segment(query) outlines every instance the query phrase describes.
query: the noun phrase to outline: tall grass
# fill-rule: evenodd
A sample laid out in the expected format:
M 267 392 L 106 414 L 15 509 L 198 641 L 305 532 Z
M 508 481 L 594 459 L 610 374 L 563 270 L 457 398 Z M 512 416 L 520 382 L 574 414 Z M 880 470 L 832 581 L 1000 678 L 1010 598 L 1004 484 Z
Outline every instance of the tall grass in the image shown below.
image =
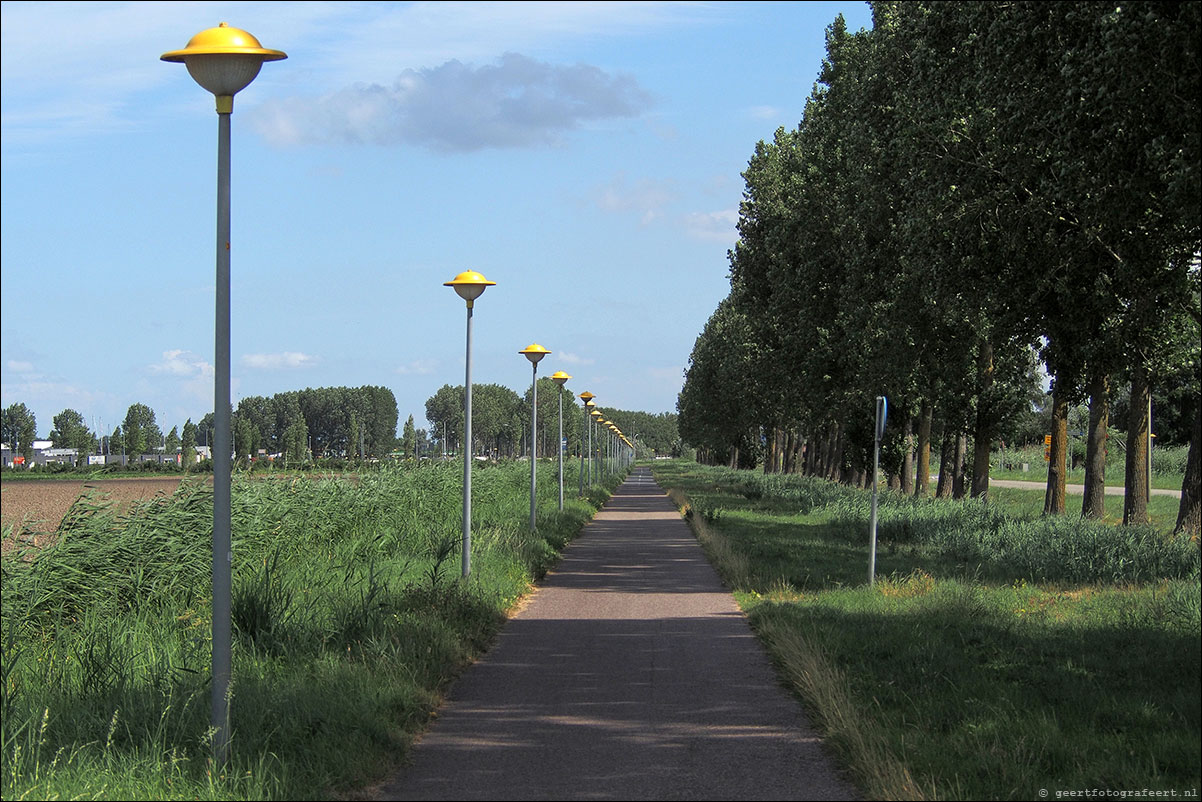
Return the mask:
M 1023 517 L 991 504 L 975 500 L 956 502 L 884 492 L 878 496 L 878 537 L 896 548 L 921 547 L 926 553 L 959 563 L 983 576 L 1019 576 L 1032 581 L 1086 582 L 1139 582 L 1194 576 L 1199 570 L 1198 544 L 1168 535 L 1150 526 L 1119 527 L 1070 515 Z M 850 543 L 864 544 L 870 517 L 871 495 L 862 490 L 814 478 L 791 475 L 772 475 L 721 468 L 709 470 L 714 481 L 743 496 L 751 507 L 765 510 L 786 509 L 801 516 L 821 508 L 830 518 L 833 530 Z
M 458 467 L 436 463 L 339 477 L 237 478 L 232 491 L 235 625 L 231 759 L 224 768 L 210 765 L 208 724 L 211 605 L 211 488 L 201 481 L 183 483 L 174 497 L 141 503 L 121 514 L 97 496 L 81 499 L 65 518 L 56 544 L 27 561 L 6 558 L 3 567 L 2 797 L 6 798 L 114 798 L 306 799 L 357 788 L 397 761 L 410 738 L 424 726 L 443 686 L 490 642 L 508 610 L 550 566 L 607 493 L 604 488 L 557 511 L 554 477 L 541 478 L 538 530 L 529 531 L 529 465 L 482 466 L 473 478 L 473 574 L 460 578 L 462 474 Z
M 1062 799 L 1064 794 L 1140 798 L 1195 795 L 1202 773 L 1202 707 L 1197 679 L 1202 661 L 1202 590 L 1197 543 L 1148 528 L 1127 528 L 1087 522 L 1070 515 L 1054 519 L 1013 517 L 995 506 L 909 499 L 882 493 L 876 583 L 868 585 L 868 493 L 823 482 L 674 463 L 655 463 L 657 478 L 679 502 L 755 629 L 868 799 Z

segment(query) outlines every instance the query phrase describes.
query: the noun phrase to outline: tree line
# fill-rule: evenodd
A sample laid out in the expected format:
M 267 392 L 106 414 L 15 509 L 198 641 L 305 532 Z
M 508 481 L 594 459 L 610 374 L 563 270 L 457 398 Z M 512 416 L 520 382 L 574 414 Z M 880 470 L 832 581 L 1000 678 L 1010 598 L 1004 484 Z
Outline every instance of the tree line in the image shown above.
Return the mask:
M 263 452 L 282 455 L 288 461 L 302 462 L 314 457 L 350 457 L 377 458 L 388 454 L 398 445 L 396 434 L 398 415 L 394 393 L 383 386 L 316 388 L 243 398 L 232 412 L 234 456 L 245 461 Z M 158 451 L 170 455 L 180 453 L 185 468 L 196 463 L 197 446 L 211 446 L 214 416 L 210 411 L 197 423 L 190 419 L 164 433 L 157 422 L 155 412 L 146 404 L 136 403 L 129 406 L 124 420 L 105 436 L 90 431 L 82 414 L 70 408 L 55 416 L 49 439 L 59 448 L 75 448 L 81 461 L 95 453 L 133 457 Z M 22 402 L 4 409 L 0 419 L 4 442 L 14 444 L 29 465 L 31 461 L 37 426 L 33 412 Z
M 323 457 L 379 458 L 395 452 L 407 458 L 455 452 L 461 447 L 463 428 L 463 387 L 446 385 L 425 402 L 426 416 L 433 426 L 430 431 L 416 427 L 411 414 L 397 437 L 398 410 L 394 394 L 388 388 L 375 386 L 318 388 L 242 398 L 231 414 L 235 457 L 244 461 L 262 452 L 281 455 L 286 462 L 299 463 Z M 163 433 L 150 406 L 132 403 L 122 423 L 106 436 L 91 432 L 82 414 L 70 408 L 55 416 L 50 438 L 56 447 L 76 449 L 81 460 L 94 453 L 135 456 L 156 451 L 181 455 L 186 468 L 196 463 L 197 447 L 212 444 L 213 413 Z M 473 431 L 476 451 L 507 458 L 522 456 L 529 452 L 530 388 L 522 396 L 499 384 L 473 385 Z M 681 446 L 674 413 L 655 414 L 597 407 L 648 453 L 679 454 Z M 538 382 L 538 454 L 553 455 L 558 434 L 559 387 L 547 377 Z M 30 464 L 37 427 L 34 415 L 25 404 L 14 404 L 2 412 L 3 441 L 17 444 Z M 569 453 L 578 454 L 584 429 L 583 410 L 570 389 L 564 388 L 564 435 Z
M 736 244 L 730 255 L 730 291 L 697 338 L 679 401 L 681 434 L 707 457 L 737 464 L 755 450 L 768 470 L 798 470 L 863 483 L 871 463 L 873 397 L 886 395 L 890 404 L 888 470 L 907 492 L 928 493 L 931 447 L 940 448 L 939 495 L 987 495 L 990 449 L 1008 422 L 1029 410 L 1040 362 L 1051 378 L 1051 437 L 1045 513 L 1064 513 L 1068 410 L 1089 402 L 1084 515 L 1100 518 L 1113 395 L 1127 394 L 1124 522 L 1146 522 L 1148 404 L 1154 387 L 1183 389 L 1190 448 L 1178 528 L 1199 531 L 1200 242 L 1199 53 L 1201 4 L 1157 2 L 874 2 L 872 31 L 849 32 L 840 16 L 827 30 L 826 58 L 798 126 L 757 144 L 747 167 Z
M 528 387 L 523 395 L 499 384 L 472 384 L 473 428 L 473 452 L 504 458 L 524 456 L 529 452 L 532 390 Z M 674 413 L 652 413 L 627 411 L 597 406 L 604 418 L 615 423 L 627 437 L 634 437 L 642 454 L 679 454 L 681 446 Z M 432 426 L 430 439 L 445 453 L 455 453 L 462 449 L 464 393 L 463 385 L 445 385 L 426 401 L 425 413 Z M 539 456 L 555 455 L 559 431 L 560 388 L 550 378 L 538 378 L 537 447 Z M 587 440 L 583 405 L 566 385 L 562 391 L 563 413 L 563 433 L 568 454 L 579 454 Z

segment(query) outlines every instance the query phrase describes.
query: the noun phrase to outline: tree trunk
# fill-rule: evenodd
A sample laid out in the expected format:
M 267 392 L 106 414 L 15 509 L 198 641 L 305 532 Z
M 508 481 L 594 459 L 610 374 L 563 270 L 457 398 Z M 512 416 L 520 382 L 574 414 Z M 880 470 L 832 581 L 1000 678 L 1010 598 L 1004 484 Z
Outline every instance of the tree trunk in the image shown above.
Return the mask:
M 845 434 L 842 422 L 836 424 L 834 442 L 834 446 L 830 471 L 830 478 L 834 481 L 843 481 L 843 454 L 845 442 Z
M 932 402 L 924 400 L 922 406 L 918 437 L 918 452 L 917 471 L 915 479 L 915 496 L 922 497 L 929 495 L 930 471 L 931 430 L 934 410 Z
M 823 443 L 819 459 L 818 474 L 821 478 L 829 479 L 829 474 L 830 466 L 833 461 L 834 437 L 833 426 L 828 424 L 825 428 L 823 435 Z
M 1195 407 L 1195 412 L 1186 469 L 1182 486 L 1181 504 L 1174 532 L 1187 535 L 1196 541 L 1202 533 L 1202 490 L 1200 490 L 1200 479 L 1202 479 L 1202 466 L 1200 466 L 1200 449 L 1202 449 L 1202 418 L 1197 413 L 1199 407 Z
M 1126 450 L 1124 525 L 1144 524 L 1148 522 L 1147 500 L 1148 490 L 1147 462 L 1148 410 L 1150 388 L 1147 369 L 1141 365 L 1135 372 L 1132 381 Z
M 913 442 L 913 418 L 909 413 L 904 414 L 903 433 L 904 454 L 901 469 L 901 485 L 903 492 L 911 493 L 914 487 L 915 465 L 915 452 Z
M 949 426 L 945 426 L 945 431 L 942 439 L 939 477 L 936 494 L 936 498 L 951 498 L 953 494 L 953 487 L 956 471 L 955 464 L 957 435 L 951 431 Z
M 1090 393 L 1090 412 L 1082 512 L 1083 517 L 1101 520 L 1104 516 L 1105 480 L 1109 415 L 1109 379 L 1104 370 L 1097 369 L 1091 382 Z
M 1058 373 L 1053 384 L 1052 430 L 1045 497 L 1044 515 L 1065 513 L 1067 432 L 1068 403 L 1067 398 L 1070 391 L 1062 374 Z
M 955 499 L 963 499 L 967 492 L 965 467 L 966 469 L 967 441 L 967 435 L 964 431 L 957 435 L 955 446 L 953 485 L 953 495 Z
M 977 395 L 977 410 L 974 437 L 974 455 L 971 496 L 975 498 L 987 499 L 988 495 L 991 451 L 994 424 L 991 400 L 994 378 L 993 351 L 991 341 L 982 341 L 978 358 L 979 378 L 979 387 Z

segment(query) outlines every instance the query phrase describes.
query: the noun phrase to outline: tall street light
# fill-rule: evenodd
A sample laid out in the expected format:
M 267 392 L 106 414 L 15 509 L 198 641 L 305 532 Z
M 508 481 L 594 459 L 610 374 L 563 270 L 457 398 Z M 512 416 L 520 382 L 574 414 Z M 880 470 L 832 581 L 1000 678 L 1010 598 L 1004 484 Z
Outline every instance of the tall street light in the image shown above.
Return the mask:
M 603 420 L 602 413 L 595 408 L 594 403 L 589 413 L 593 421 L 594 425 L 590 432 L 590 485 L 594 480 L 594 476 L 598 482 L 601 478 L 601 466 L 598 459 L 599 454 L 594 452 L 593 437 L 592 433 L 594 429 L 597 436 L 595 449 L 599 453 L 601 433 L 600 428 Z M 593 466 L 596 460 L 596 470 Z
M 563 385 L 572 377 L 563 371 L 558 371 L 550 377 L 557 385 L 559 389 L 559 434 L 558 445 L 559 467 L 559 491 L 558 508 L 562 512 L 564 504 L 564 487 L 563 470 L 564 464 L 563 419 Z
M 497 284 L 476 271 L 463 271 L 449 282 L 444 282 L 444 286 L 450 286 L 466 303 L 466 346 L 464 400 L 464 471 L 462 529 L 462 576 L 467 577 L 470 573 L 471 528 L 472 419 L 472 384 L 471 380 L 472 324 L 474 302 L 488 287 Z
M 534 343 L 518 352 L 526 357 L 532 363 L 532 398 L 531 407 L 532 411 L 530 455 L 531 466 L 530 527 L 531 531 L 536 530 L 536 471 L 537 449 L 537 365 L 543 358 L 552 352 L 537 343 Z
M 589 447 L 591 451 L 591 422 L 589 414 L 590 410 L 589 406 L 595 396 L 590 392 L 586 391 L 578 395 L 583 404 L 585 428 L 588 430 L 590 441 Z M 582 430 L 580 448 L 581 454 L 579 483 L 580 481 L 579 494 L 582 499 L 584 495 L 585 469 L 585 432 Z
M 232 580 L 231 521 L 231 458 L 232 446 L 230 380 L 230 124 L 234 95 L 253 82 L 264 62 L 286 59 L 285 52 L 263 48 L 252 34 L 224 23 L 194 35 L 184 49 L 167 52 L 160 57 L 162 61 L 184 63 L 190 75 L 201 87 L 215 95 L 218 124 L 214 410 L 214 434 L 212 454 L 214 473 L 214 498 L 212 552 L 213 591 L 211 720 L 215 763 L 224 764 L 228 756 L 229 732 L 228 690 L 231 672 L 231 584 Z

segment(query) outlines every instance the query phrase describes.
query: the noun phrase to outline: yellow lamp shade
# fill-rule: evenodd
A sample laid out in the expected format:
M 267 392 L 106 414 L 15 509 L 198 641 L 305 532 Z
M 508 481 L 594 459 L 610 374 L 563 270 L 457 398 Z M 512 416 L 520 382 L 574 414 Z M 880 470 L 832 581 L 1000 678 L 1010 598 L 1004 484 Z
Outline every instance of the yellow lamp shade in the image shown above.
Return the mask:
M 534 343 L 519 351 L 518 353 L 526 356 L 531 363 L 536 364 L 547 355 L 553 352 L 536 343 Z
M 570 375 L 563 371 L 558 371 L 550 377 L 555 383 L 561 387 L 566 383 L 566 381 L 572 378 Z
M 184 49 L 163 53 L 161 60 L 169 62 L 183 62 L 194 79 L 206 90 L 220 97 L 231 97 L 250 83 L 257 75 L 263 62 L 285 59 L 287 55 L 281 51 L 263 48 L 258 39 L 244 30 L 231 27 L 223 22 L 218 27 L 207 29 L 195 35 Z
M 482 274 L 474 271 L 463 271 L 449 282 L 444 282 L 444 286 L 453 287 L 457 294 L 466 301 L 469 307 L 483 293 L 488 286 L 494 286 L 496 282 L 487 280 Z

